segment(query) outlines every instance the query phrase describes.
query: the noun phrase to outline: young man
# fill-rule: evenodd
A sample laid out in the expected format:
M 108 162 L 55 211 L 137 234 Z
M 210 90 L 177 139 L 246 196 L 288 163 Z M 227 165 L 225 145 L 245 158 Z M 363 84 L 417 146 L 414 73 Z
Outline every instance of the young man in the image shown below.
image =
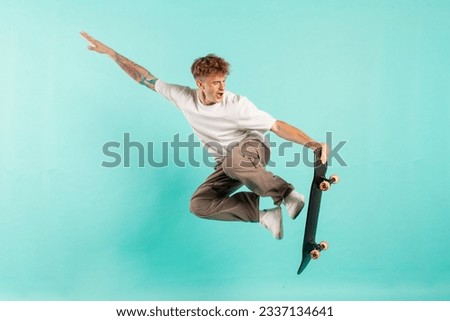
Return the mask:
M 191 68 L 196 83 L 197 89 L 176 85 L 168 84 L 157 78 L 144 68 L 124 57 L 83 31 L 81 35 L 91 43 L 88 49 L 108 55 L 131 77 L 137 82 L 162 95 L 182 111 L 198 138 L 215 158 L 217 163 L 214 171 L 195 192 L 190 202 L 190 211 L 199 217 L 212 220 L 258 222 L 269 230 L 276 239 L 281 239 L 283 235 L 281 204 L 285 206 L 288 214 L 292 219 L 296 218 L 304 206 L 304 196 L 296 191 L 293 186 L 281 178 L 270 173 L 265 168 L 270 156 L 270 149 L 264 142 L 264 133 L 270 130 L 282 138 L 308 147 L 314 150 L 321 149 L 322 162 L 326 162 L 328 147 L 324 144 L 317 143 L 300 130 L 282 121 L 277 120 L 267 113 L 260 110 L 248 99 L 225 90 L 226 79 L 229 73 L 229 64 L 223 58 L 210 54 L 195 60 Z M 264 210 L 259 210 L 259 198 L 268 196 L 274 200 L 275 208 Z M 250 192 L 235 192 L 243 185 L 247 186 Z

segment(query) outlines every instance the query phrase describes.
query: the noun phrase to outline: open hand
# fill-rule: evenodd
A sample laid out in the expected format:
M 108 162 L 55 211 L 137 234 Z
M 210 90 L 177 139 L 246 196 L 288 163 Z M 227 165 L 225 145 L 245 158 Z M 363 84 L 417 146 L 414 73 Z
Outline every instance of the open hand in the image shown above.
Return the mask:
M 86 48 L 88 48 L 90 50 L 103 54 L 110 54 L 113 52 L 112 49 L 105 45 L 88 34 L 89 33 L 84 32 L 80 32 L 81 35 L 92 44 Z

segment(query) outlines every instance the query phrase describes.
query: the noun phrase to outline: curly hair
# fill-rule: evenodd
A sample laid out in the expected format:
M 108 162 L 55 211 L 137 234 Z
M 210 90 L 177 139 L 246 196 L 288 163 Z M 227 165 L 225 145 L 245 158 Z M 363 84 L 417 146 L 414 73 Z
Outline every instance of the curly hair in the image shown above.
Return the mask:
M 195 60 L 191 67 L 191 72 L 194 78 L 196 79 L 200 77 L 206 77 L 210 75 L 229 75 L 230 64 L 224 59 L 214 54 L 208 54 L 207 56 L 198 58 Z

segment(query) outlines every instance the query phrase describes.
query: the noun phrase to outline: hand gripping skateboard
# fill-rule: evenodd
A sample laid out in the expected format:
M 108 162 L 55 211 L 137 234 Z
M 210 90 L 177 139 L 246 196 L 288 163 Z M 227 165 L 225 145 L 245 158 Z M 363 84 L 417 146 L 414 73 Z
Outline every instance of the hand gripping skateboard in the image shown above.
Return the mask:
M 318 259 L 322 250 L 326 250 L 328 247 L 328 243 L 324 241 L 317 244 L 315 240 L 319 214 L 322 192 L 328 190 L 332 184 L 338 183 L 340 177 L 333 175 L 329 178 L 325 177 L 328 163 L 323 164 L 320 159 L 322 151 L 319 147 L 314 153 L 314 175 L 311 186 L 308 209 L 305 228 L 302 253 L 302 260 L 297 273 L 300 274 L 308 265 L 311 259 Z

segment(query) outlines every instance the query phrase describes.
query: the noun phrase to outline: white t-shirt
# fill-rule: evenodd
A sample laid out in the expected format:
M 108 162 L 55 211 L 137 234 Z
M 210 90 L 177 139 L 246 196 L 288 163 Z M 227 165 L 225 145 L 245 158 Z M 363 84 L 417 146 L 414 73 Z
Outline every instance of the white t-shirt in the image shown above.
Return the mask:
M 158 79 L 155 85 L 155 90 L 182 111 L 187 120 L 190 124 L 198 138 L 208 150 L 208 152 L 218 160 L 222 159 L 230 152 L 232 147 L 236 146 L 240 141 L 248 137 L 254 137 L 264 142 L 264 133 L 270 130 L 276 119 L 267 113 L 258 109 L 248 98 L 225 91 L 222 102 L 209 106 L 203 105 L 197 95 L 197 90 L 184 86 L 168 84 Z

